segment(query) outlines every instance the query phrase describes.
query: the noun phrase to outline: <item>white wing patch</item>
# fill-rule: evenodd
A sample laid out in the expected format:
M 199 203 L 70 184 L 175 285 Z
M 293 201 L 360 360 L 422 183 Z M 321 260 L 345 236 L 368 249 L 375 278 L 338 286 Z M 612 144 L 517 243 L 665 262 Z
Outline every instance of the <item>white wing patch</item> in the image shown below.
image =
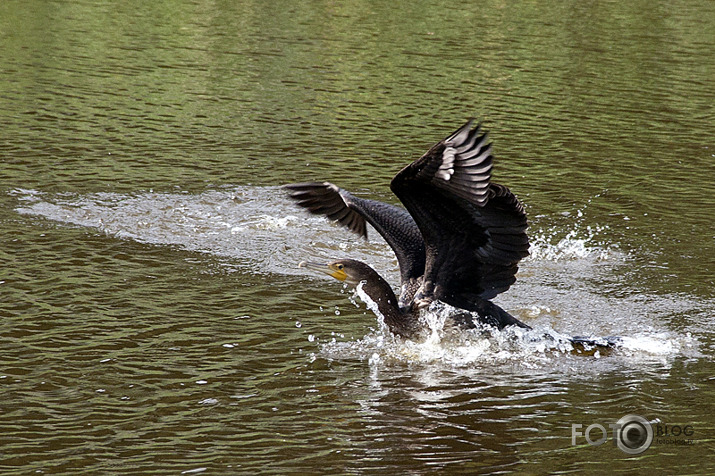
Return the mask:
M 435 185 L 460 197 L 478 206 L 482 206 L 486 203 L 491 175 L 492 164 L 491 147 L 487 142 L 487 134 L 480 134 L 479 126 L 471 130 L 472 122 L 470 121 L 444 141 L 445 148 L 442 153 L 441 162 L 433 178 Z
M 444 151 L 442 157 L 442 163 L 436 173 L 436 176 L 448 182 L 454 173 L 454 168 L 455 154 L 457 153 L 457 149 L 451 147 L 447 147 Z

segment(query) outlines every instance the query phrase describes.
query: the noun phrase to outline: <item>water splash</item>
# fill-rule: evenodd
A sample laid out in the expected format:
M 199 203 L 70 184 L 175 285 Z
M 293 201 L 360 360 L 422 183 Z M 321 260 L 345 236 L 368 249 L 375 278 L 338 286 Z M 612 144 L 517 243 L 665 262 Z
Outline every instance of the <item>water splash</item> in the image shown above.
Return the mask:
M 369 310 L 373 312 L 377 318 L 377 322 L 381 333 L 390 333 L 389 328 L 386 323 L 384 315 L 380 311 L 378 305 L 364 290 L 365 281 L 361 281 L 355 288 L 355 295 L 359 297 Z M 353 298 L 352 303 L 357 304 Z
M 332 341 L 321 345 L 320 355 L 329 359 L 356 359 L 367 360 L 371 368 L 388 365 L 392 363 L 435 365 L 448 368 L 492 369 L 496 366 L 533 369 L 553 366 L 558 359 L 566 359 L 573 367 L 575 358 L 586 366 L 607 356 L 612 359 L 629 358 L 633 362 L 655 360 L 659 362 L 671 360 L 688 349 L 694 350 L 698 344 L 691 335 L 680 336 L 666 332 L 645 331 L 624 337 L 616 349 L 603 352 L 573 347 L 569 336 L 558 331 L 547 325 L 538 325 L 530 329 L 510 327 L 500 331 L 493 327 L 484 325 L 466 330 L 452 327 L 451 318 L 458 310 L 444 303 L 436 302 L 421 313 L 420 319 L 427 331 L 421 339 L 411 340 L 395 336 L 387 329 L 381 316 L 376 312 L 378 328 L 362 338 L 351 341 Z M 367 309 L 374 310 L 374 303 L 368 298 Z M 599 336 L 587 335 L 582 337 L 597 340 Z M 362 300 L 365 294 L 360 292 L 359 296 Z
M 608 226 L 587 226 L 582 229 L 577 225 L 563 236 L 558 230 L 549 232 L 539 231 L 533 234 L 530 239 L 530 255 L 526 260 L 542 260 L 546 261 L 579 260 L 607 261 L 615 259 L 621 259 L 625 256 L 616 245 L 603 241 L 599 241 L 598 236 L 607 230 Z

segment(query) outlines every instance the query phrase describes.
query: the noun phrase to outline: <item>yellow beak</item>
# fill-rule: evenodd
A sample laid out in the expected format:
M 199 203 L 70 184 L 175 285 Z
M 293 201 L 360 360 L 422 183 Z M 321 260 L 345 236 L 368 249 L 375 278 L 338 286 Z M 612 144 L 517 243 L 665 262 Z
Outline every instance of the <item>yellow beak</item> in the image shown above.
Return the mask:
M 338 269 L 337 265 L 333 264 L 318 263 L 312 262 L 303 261 L 298 264 L 298 268 L 305 268 L 327 274 L 340 281 L 345 281 L 348 277 L 346 273 L 342 269 Z

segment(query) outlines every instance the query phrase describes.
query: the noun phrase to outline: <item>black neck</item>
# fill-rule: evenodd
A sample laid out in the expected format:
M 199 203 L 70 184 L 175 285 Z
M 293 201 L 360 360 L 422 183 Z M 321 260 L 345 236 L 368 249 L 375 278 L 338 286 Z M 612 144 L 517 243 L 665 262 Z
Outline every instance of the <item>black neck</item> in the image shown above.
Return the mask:
M 409 338 L 414 336 L 417 331 L 417 326 L 415 317 L 410 313 L 403 313 L 399 308 L 397 299 L 391 287 L 378 273 L 371 269 L 371 276 L 362 284 L 362 289 L 376 305 L 380 313 L 384 318 L 385 323 L 393 333 Z

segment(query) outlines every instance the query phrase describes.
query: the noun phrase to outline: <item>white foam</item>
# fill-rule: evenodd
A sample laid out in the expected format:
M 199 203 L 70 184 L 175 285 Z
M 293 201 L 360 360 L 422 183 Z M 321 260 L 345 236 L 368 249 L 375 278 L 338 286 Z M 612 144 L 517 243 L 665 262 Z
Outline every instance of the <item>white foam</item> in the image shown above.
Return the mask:
M 617 348 L 606 353 L 598 351 L 589 353 L 573 346 L 568 336 L 559 332 L 548 326 L 537 326 L 530 330 L 512 327 L 500 331 L 490 326 L 482 326 L 475 329 L 463 330 L 450 326 L 449 317 L 458 310 L 437 301 L 424 311 L 420 318 L 427 328 L 425 335 L 419 340 L 404 339 L 394 336 L 381 324 L 379 329 L 357 340 L 340 342 L 335 340 L 321 345 L 321 355 L 330 359 L 357 358 L 367 360 L 372 369 L 393 362 L 427 364 L 453 368 L 478 368 L 489 369 L 495 366 L 515 366 L 519 368 L 540 368 L 553 365 L 559 359 L 580 359 L 584 364 L 596 360 L 639 357 L 632 362 L 652 359 L 669 359 L 676 356 L 686 347 L 692 347 L 696 344 L 690 335 L 684 338 L 663 332 L 635 334 L 623 338 Z M 378 324 L 383 320 L 378 315 Z M 589 336 L 595 340 L 598 336 Z
M 598 241 L 597 236 L 607 228 L 586 226 L 583 232 L 579 226 L 571 230 L 564 236 L 560 237 L 554 232 L 549 233 L 539 232 L 532 234 L 530 241 L 530 260 L 538 260 L 553 261 L 585 259 L 605 261 L 624 256 L 616 245 Z

